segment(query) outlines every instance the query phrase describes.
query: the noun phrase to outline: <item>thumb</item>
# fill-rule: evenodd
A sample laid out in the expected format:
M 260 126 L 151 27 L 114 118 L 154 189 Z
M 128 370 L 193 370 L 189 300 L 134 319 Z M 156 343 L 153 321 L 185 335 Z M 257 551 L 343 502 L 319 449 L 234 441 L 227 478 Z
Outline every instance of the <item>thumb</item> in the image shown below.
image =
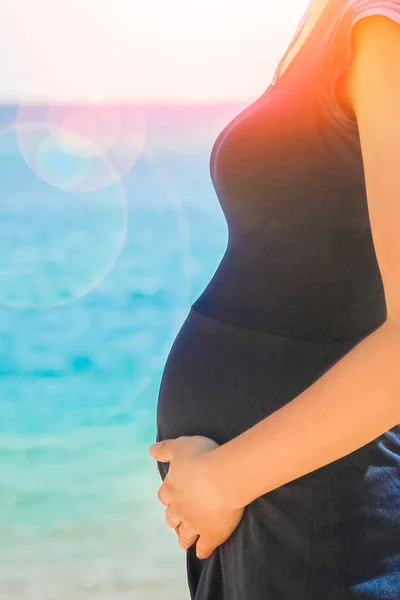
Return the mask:
M 173 444 L 174 440 L 168 439 L 151 445 L 149 449 L 149 454 L 159 462 L 170 462 L 172 459 L 172 452 Z
M 196 554 L 197 558 L 202 559 L 209 558 L 215 549 L 216 545 L 212 543 L 212 540 L 203 535 L 204 536 L 200 536 L 196 544 Z

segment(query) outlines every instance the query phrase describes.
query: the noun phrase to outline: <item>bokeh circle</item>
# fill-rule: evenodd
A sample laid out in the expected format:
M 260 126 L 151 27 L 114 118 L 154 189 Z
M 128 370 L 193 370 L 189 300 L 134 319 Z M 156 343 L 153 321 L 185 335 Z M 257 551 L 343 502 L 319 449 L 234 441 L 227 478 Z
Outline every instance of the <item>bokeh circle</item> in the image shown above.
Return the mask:
M 64 304 L 89 292 L 105 278 L 115 263 L 124 243 L 127 224 L 127 211 L 125 191 L 111 161 L 97 149 L 96 161 L 112 184 L 89 192 L 85 188 L 85 182 L 91 170 L 92 156 L 72 156 L 56 143 L 69 133 L 60 126 L 41 123 L 16 123 L 0 130 L 0 159 L 2 163 L 2 184 L 0 192 L 0 302 L 11 307 L 41 309 Z M 77 148 L 94 147 L 93 142 L 76 132 L 73 136 Z M 20 151 L 21 138 L 29 155 L 29 162 Z
M 99 105 L 53 105 L 49 106 L 20 104 L 15 119 L 15 125 L 23 125 L 17 128 L 17 141 L 21 154 L 32 171 L 52 185 L 63 190 L 81 192 L 91 192 L 117 183 L 131 170 L 141 155 L 146 142 L 146 120 L 144 111 L 135 106 Z M 55 158 L 50 169 L 39 170 L 36 154 L 39 145 L 45 158 L 49 153 Z M 104 159 L 111 165 L 113 169 L 104 169 Z M 49 137 L 47 131 L 52 131 Z

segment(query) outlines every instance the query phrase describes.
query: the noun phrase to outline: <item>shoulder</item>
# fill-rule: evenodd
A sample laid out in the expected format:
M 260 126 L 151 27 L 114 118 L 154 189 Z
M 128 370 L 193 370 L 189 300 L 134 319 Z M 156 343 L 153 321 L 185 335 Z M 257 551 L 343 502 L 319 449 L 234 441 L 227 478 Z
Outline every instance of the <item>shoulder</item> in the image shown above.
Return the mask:
M 400 229 L 400 212 L 399 208 L 400 188 L 399 150 L 400 144 L 400 0 L 390 0 L 391 4 L 399 11 L 394 13 L 394 19 L 381 14 L 373 14 L 355 21 L 352 33 L 352 59 L 350 65 L 349 81 L 352 106 L 357 121 L 364 168 L 369 213 L 375 250 L 384 285 L 388 313 L 388 317 L 400 324 L 400 237 L 398 233 Z M 381 5 L 386 4 L 385 0 L 380 0 Z
M 386 117 L 399 116 L 400 100 L 400 0 L 392 0 L 392 4 L 397 4 L 398 12 L 395 20 L 386 14 L 368 13 L 353 24 L 351 32 L 351 59 L 348 76 L 348 89 L 349 99 L 358 122 L 364 122 L 373 115 L 377 118 L 383 119 L 385 114 L 379 115 L 380 111 L 386 113 Z

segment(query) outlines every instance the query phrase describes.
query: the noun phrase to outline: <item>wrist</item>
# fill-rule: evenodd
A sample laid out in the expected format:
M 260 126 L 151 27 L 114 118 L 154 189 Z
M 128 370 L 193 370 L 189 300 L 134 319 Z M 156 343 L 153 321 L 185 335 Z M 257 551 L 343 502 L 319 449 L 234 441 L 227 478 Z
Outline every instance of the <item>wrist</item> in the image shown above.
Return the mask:
M 243 497 L 243 489 L 241 485 L 240 474 L 229 465 L 229 456 L 227 444 L 224 444 L 209 452 L 204 458 L 204 465 L 207 479 L 216 492 L 222 507 L 228 510 L 234 510 L 243 509 L 248 503 Z

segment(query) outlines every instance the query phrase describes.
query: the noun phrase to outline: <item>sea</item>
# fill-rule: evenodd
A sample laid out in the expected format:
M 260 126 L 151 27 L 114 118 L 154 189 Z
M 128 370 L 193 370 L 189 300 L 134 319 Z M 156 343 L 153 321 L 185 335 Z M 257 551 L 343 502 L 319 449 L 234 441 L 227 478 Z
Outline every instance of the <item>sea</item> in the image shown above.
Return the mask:
M 165 508 L 156 497 L 161 481 L 155 461 L 148 453 L 148 447 L 155 441 L 157 396 L 163 369 L 171 345 L 192 304 L 209 282 L 225 251 L 228 237 L 227 223 L 210 176 L 210 153 L 217 135 L 247 104 L 242 102 L 211 105 L 105 105 L 98 102 L 78 105 L 10 104 L 0 106 L 0 600 L 189 600 L 184 550 L 179 547 L 175 531 L 165 524 Z

